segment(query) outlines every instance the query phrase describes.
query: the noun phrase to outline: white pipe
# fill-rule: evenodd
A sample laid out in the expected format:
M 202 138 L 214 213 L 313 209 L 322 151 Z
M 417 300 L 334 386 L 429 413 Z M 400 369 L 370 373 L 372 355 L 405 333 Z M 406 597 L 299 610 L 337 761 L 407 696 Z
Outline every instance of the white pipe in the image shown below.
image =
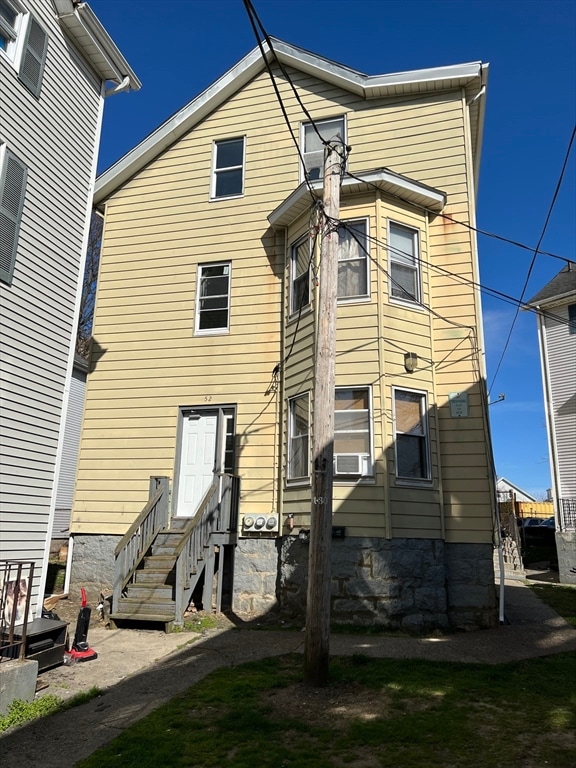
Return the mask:
M 106 90 L 103 96 L 106 98 L 110 96 L 130 89 L 131 81 L 130 77 L 127 74 L 120 83 L 113 87 Z
M 72 556 L 73 552 L 74 538 L 71 534 L 68 541 L 68 550 L 67 557 L 65 578 L 64 587 L 64 594 L 68 594 L 70 587 L 71 576 Z

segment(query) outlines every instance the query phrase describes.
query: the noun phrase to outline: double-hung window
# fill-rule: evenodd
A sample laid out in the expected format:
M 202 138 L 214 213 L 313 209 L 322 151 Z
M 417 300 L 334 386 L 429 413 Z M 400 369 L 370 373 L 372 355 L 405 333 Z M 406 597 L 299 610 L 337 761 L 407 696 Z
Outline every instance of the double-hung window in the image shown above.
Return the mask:
M 16 0 L 0 0 L 0 50 L 12 63 L 18 70 L 19 77 L 24 86 L 36 97 L 40 96 L 41 85 L 48 44 L 48 36 L 42 27 L 30 13 L 26 13 Z
M 420 268 L 418 234 L 417 230 L 390 221 L 389 226 L 389 244 L 390 296 L 394 299 L 410 302 L 420 302 Z
M 196 334 L 214 334 L 227 332 L 229 328 L 230 300 L 230 288 L 231 266 L 230 262 L 223 263 L 199 265 L 198 270 L 198 280 L 196 310 Z
M 335 392 L 334 433 L 334 464 L 335 476 L 359 477 L 373 474 L 371 424 L 370 389 L 366 387 L 357 388 L 337 388 Z
M 7 148 L 4 144 L 0 143 L 0 280 L 11 285 L 15 265 L 20 224 L 24 203 L 27 172 L 26 166 L 14 155 Z
M 22 21 L 22 13 L 18 7 L 8 0 L 0 0 L 0 48 L 9 58 L 13 59 L 15 54 L 16 45 Z
M 368 246 L 367 233 L 368 223 L 366 219 L 354 221 L 346 221 L 339 227 L 338 272 L 338 299 L 344 299 L 368 297 Z
M 394 406 L 396 461 L 396 476 L 400 479 L 421 481 L 430 479 L 429 441 L 426 405 L 426 394 L 410 390 L 394 389 Z
M 293 315 L 299 312 L 310 304 L 310 275 L 312 255 L 310 238 L 306 236 L 292 246 L 291 253 L 291 280 L 290 303 L 290 314 Z
M 335 119 L 317 121 L 313 123 L 304 123 L 302 129 L 302 152 L 304 164 L 303 175 L 310 180 L 323 179 L 324 155 L 324 143 L 339 136 L 345 144 L 345 121 L 343 116 Z
M 288 459 L 287 476 L 289 480 L 304 480 L 309 478 L 309 427 L 310 423 L 309 408 L 309 395 L 305 394 L 290 399 L 288 413 Z
M 211 198 L 216 199 L 238 196 L 243 194 L 244 184 L 244 137 L 215 141 L 213 149 L 213 170 L 212 175 Z

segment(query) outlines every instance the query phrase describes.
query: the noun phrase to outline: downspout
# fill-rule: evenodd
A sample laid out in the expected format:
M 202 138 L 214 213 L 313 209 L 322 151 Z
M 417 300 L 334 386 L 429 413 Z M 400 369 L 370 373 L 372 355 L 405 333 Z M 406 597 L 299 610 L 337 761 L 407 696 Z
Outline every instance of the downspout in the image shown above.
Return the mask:
M 479 383 L 484 411 L 483 415 L 488 461 L 488 470 L 493 473 L 490 481 L 493 512 L 493 523 L 495 530 L 498 553 L 499 585 L 499 624 L 505 624 L 505 568 L 499 511 L 496 488 L 496 471 L 493 450 L 488 405 L 487 378 L 484 339 L 482 323 L 482 302 L 479 288 L 474 288 L 476 325 L 477 331 L 475 342 L 478 349 Z M 468 186 L 472 203 L 469 208 L 471 226 L 476 228 L 476 205 L 479 173 L 481 136 L 477 136 L 476 158 L 472 158 L 472 138 L 470 120 L 470 107 L 476 100 L 481 99 L 479 108 L 480 112 L 478 120 L 479 132 L 483 124 L 484 116 L 486 85 L 485 81 L 476 95 L 466 102 L 464 93 L 464 119 L 467 148 L 467 170 Z M 479 281 L 479 256 L 476 233 L 471 232 L 471 243 L 472 263 L 475 279 Z M 481 65 L 479 73 L 482 83 L 484 69 Z M 474 176 L 470 182 L 470 173 Z
M 115 86 L 108 89 L 104 93 L 104 98 L 114 95 L 118 93 L 130 90 L 131 80 L 127 74 L 120 83 Z

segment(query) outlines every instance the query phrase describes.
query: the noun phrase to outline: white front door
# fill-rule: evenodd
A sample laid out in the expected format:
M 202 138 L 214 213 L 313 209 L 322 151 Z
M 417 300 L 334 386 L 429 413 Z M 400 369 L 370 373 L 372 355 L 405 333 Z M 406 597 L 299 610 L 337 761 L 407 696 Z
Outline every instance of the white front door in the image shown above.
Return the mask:
M 214 413 L 186 415 L 183 418 L 180 464 L 179 468 L 176 515 L 190 517 L 195 514 L 204 495 L 212 483 L 214 476 L 217 443 L 218 415 Z

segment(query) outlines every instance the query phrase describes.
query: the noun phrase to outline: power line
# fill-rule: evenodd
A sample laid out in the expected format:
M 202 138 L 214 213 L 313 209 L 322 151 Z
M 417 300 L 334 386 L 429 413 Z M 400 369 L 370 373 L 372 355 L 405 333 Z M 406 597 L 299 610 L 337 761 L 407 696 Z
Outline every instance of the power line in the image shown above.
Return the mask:
M 532 247 L 509 238 L 475 227 L 468 223 L 457 219 L 448 214 L 442 213 L 411 201 L 410 200 L 409 205 L 425 212 L 448 220 L 469 230 L 477 233 L 515 246 L 528 251 L 532 252 L 536 249 Z M 379 187 L 372 182 L 368 182 L 360 177 L 347 170 L 346 175 L 375 189 L 381 191 Z M 567 263 L 573 260 L 572 259 L 553 253 L 540 250 L 540 254 L 560 260 Z M 407 201 L 399 195 L 395 195 L 394 193 L 386 192 L 386 196 L 391 198 L 401 200 L 405 205 Z
M 551 202 L 546 216 L 542 231 L 528 269 L 520 297 L 520 302 L 523 301 L 528 284 L 541 244 L 543 240 L 558 196 L 562 183 L 569 158 L 573 142 L 576 135 L 576 124 L 572 132 L 565 155 L 564 160 Z M 507 351 L 520 309 L 520 304 L 515 312 L 507 338 L 488 392 L 492 390 Z
M 406 257 L 414 258 L 418 263 L 420 267 L 424 266 L 446 275 L 464 284 L 469 285 L 492 297 L 517 307 L 523 306 L 523 302 L 521 300 L 478 282 L 446 269 L 440 266 L 435 264 L 431 261 L 425 262 L 420 255 L 415 256 L 408 252 L 402 250 L 382 241 L 366 232 L 366 239 L 385 250 Z M 364 246 L 362 242 L 355 237 L 355 233 L 347 227 L 347 220 L 340 220 L 340 225 L 349 232 L 355 238 L 370 260 L 379 268 L 381 267 Z M 548 312 L 547 316 L 561 324 L 568 325 L 569 321 L 562 317 Z M 539 314 L 539 310 L 524 305 L 524 309 Z M 402 286 L 397 286 L 404 290 Z M 412 296 L 409 301 L 413 301 Z

